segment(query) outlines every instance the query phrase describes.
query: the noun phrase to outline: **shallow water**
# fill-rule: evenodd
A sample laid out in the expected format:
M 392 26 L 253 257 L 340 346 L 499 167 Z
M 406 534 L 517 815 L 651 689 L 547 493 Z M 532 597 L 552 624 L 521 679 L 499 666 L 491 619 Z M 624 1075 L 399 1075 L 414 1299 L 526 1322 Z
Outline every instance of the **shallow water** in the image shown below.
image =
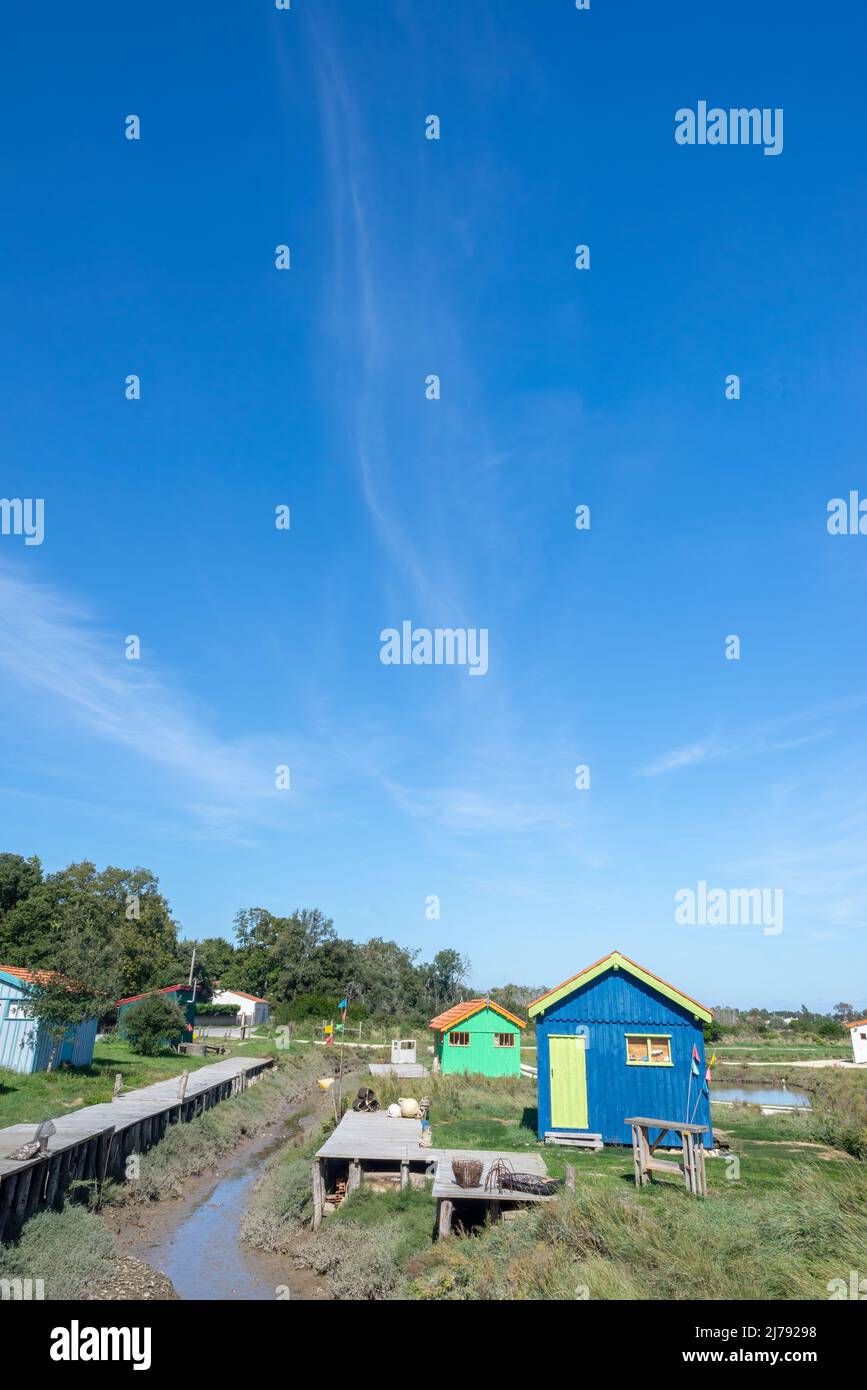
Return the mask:
M 743 1102 L 760 1105 L 795 1106 L 806 1109 L 811 1109 L 811 1101 L 807 1092 L 794 1088 L 742 1085 L 712 1088 L 710 1096 L 711 1101 L 726 1101 Z
M 314 1276 L 297 1268 L 291 1257 L 261 1253 L 240 1242 L 240 1226 L 253 1184 L 273 1153 L 285 1145 L 294 1131 L 293 1126 L 239 1158 L 191 1208 L 181 1214 L 178 1223 L 153 1244 L 138 1248 L 137 1255 L 168 1276 L 179 1296 L 186 1300 L 310 1300 L 324 1297 Z

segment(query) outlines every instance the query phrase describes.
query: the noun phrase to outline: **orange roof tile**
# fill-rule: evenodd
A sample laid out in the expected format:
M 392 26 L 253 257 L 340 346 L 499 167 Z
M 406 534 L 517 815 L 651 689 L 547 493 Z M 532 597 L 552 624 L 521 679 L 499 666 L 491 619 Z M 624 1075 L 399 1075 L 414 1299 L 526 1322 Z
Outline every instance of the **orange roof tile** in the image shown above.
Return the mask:
M 463 1021 L 485 1008 L 490 1008 L 523 1029 L 527 1024 L 495 1001 L 488 998 L 466 1001 L 453 1006 L 430 1021 L 429 1027 L 437 1031 L 446 1031 L 459 1022 Z
M 32 970 L 25 968 L 8 965 L 0 965 L 0 972 L 16 977 L 27 983 L 36 983 L 54 978 L 55 972 L 44 970 Z

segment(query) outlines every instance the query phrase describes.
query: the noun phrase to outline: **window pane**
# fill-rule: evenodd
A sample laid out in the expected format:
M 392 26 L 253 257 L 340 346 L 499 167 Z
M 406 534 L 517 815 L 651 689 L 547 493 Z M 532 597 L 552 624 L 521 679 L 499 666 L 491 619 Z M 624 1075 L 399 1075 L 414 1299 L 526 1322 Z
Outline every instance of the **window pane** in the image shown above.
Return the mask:
M 643 1062 L 648 1060 L 648 1040 L 644 1037 L 627 1037 L 627 1053 L 629 1062 Z

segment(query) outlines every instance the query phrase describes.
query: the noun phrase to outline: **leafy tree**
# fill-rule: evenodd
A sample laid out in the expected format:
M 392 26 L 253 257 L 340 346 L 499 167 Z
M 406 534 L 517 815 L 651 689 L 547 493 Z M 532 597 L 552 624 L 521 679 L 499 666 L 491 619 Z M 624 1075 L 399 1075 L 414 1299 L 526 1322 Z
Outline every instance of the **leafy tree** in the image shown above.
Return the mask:
M 145 1056 L 153 1056 L 184 1030 L 186 1023 L 184 1012 L 176 1002 L 159 993 L 148 995 L 124 1014 L 124 1028 L 132 1051 Z
M 835 1005 L 832 1013 L 832 1017 L 840 1022 L 851 1019 L 855 1016 L 855 1011 L 851 1003 L 841 1002 Z
M 36 856 L 26 859 L 17 854 L 4 853 L 0 855 L 0 919 L 20 901 L 25 898 L 42 879 L 40 860 Z
M 49 969 L 41 972 L 28 997 L 31 1012 L 45 1025 L 53 1043 L 49 1066 L 51 1071 L 59 1047 L 70 1029 L 104 1013 L 116 999 L 119 976 L 119 959 L 117 950 L 104 930 L 104 925 L 91 905 L 79 905 L 75 922 L 65 924 L 57 940 Z

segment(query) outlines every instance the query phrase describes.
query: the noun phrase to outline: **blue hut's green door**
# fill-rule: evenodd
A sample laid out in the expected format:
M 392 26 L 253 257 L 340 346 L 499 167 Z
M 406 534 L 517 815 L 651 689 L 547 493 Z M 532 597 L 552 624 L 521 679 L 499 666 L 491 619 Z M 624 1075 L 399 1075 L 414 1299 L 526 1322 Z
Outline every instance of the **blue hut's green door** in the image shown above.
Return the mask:
M 568 1036 L 550 1036 L 549 1041 L 549 1053 L 551 1096 L 551 1124 L 554 1129 L 586 1129 L 588 1125 L 588 1115 L 584 1037 Z

